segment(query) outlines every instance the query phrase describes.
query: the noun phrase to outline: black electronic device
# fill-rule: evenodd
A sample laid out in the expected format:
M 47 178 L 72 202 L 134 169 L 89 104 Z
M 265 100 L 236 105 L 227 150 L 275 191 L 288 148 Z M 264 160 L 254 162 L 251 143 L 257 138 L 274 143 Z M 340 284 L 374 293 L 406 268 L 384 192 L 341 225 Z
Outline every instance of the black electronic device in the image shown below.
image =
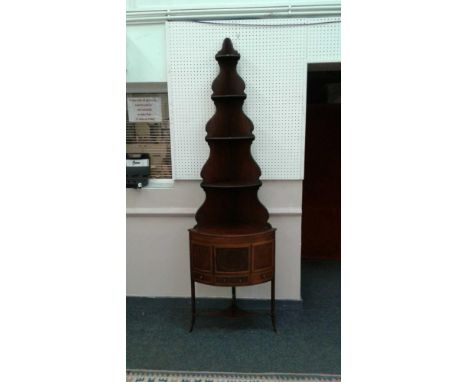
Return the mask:
M 126 188 L 140 188 L 145 187 L 148 183 L 150 172 L 150 158 L 149 154 L 126 154 Z

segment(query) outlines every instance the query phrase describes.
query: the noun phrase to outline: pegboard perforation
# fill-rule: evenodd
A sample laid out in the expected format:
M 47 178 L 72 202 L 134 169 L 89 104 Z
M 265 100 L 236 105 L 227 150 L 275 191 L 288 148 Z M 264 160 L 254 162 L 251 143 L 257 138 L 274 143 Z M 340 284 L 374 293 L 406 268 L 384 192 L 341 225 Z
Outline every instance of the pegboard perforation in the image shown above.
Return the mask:
M 304 18 L 290 19 L 241 20 L 243 25 L 250 22 L 251 26 L 239 25 L 237 20 L 223 20 L 222 25 L 176 21 L 166 23 L 168 58 L 168 86 L 173 148 L 173 167 L 177 179 L 200 179 L 200 170 L 210 153 L 205 144 L 205 125 L 216 111 L 211 99 L 211 83 L 220 71 L 214 56 L 219 49 L 219 45 L 225 37 L 230 37 L 242 57 L 236 69 L 246 84 L 245 92 L 247 96 L 243 109 L 255 126 L 254 133 L 256 137 L 251 148 L 252 154 L 262 170 L 262 179 L 303 179 L 307 63 L 340 61 L 340 24 L 330 21 L 339 21 L 340 17 L 314 18 L 313 22 L 328 22 L 320 25 L 301 25 L 311 21 Z M 295 23 L 299 27 L 262 28 L 261 25 L 285 25 Z

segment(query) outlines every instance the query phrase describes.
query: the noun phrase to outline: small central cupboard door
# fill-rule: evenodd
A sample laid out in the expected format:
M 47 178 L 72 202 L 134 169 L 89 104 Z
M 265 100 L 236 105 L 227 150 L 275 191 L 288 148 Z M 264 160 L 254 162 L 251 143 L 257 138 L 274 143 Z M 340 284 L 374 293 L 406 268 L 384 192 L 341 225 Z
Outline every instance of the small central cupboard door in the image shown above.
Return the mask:
M 250 252 L 249 247 L 214 247 L 215 262 L 215 273 L 249 273 L 250 257 Z

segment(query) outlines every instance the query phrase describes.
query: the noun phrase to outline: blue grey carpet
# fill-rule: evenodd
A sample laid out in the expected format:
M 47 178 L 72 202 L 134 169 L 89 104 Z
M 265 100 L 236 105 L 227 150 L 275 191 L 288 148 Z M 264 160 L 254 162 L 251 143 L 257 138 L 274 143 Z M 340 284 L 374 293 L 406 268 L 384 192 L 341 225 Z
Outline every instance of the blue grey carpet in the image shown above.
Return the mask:
M 127 297 L 127 369 L 136 369 L 200 371 L 310 373 L 340 374 L 340 262 L 302 262 L 302 292 L 303 304 L 301 308 L 277 309 L 277 321 L 278 335 L 273 332 L 269 316 L 252 316 L 233 319 L 206 316 L 198 317 L 193 332 L 189 334 L 190 318 L 190 303 L 186 300 L 175 301 L 171 300 Z M 206 302 L 202 301 L 199 308 L 209 308 Z M 238 303 L 242 308 L 242 300 Z

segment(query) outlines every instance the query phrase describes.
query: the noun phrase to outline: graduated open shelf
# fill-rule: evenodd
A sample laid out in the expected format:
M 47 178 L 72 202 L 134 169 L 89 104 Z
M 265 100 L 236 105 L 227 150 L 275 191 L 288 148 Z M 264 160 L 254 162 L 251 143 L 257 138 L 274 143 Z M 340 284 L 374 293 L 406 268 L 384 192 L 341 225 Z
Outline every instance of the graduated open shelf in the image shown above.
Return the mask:
M 237 100 L 242 99 L 240 100 L 245 100 L 247 96 L 244 94 L 228 94 L 216 95 L 214 94 L 211 96 L 212 100 Z
M 240 58 L 240 54 L 238 53 L 229 53 L 219 54 L 219 53 L 215 55 L 215 59 L 221 59 L 226 58 L 224 59 L 233 58 L 239 59 Z
M 248 182 L 244 181 L 233 181 L 225 182 L 207 183 L 203 182 L 201 183 L 201 187 L 207 189 L 230 189 L 251 188 L 260 187 L 262 183 L 259 179 L 258 180 Z
M 209 142 L 210 141 L 243 141 L 254 140 L 255 138 L 256 137 L 252 134 L 248 135 L 242 136 L 225 136 L 205 137 L 205 140 Z

